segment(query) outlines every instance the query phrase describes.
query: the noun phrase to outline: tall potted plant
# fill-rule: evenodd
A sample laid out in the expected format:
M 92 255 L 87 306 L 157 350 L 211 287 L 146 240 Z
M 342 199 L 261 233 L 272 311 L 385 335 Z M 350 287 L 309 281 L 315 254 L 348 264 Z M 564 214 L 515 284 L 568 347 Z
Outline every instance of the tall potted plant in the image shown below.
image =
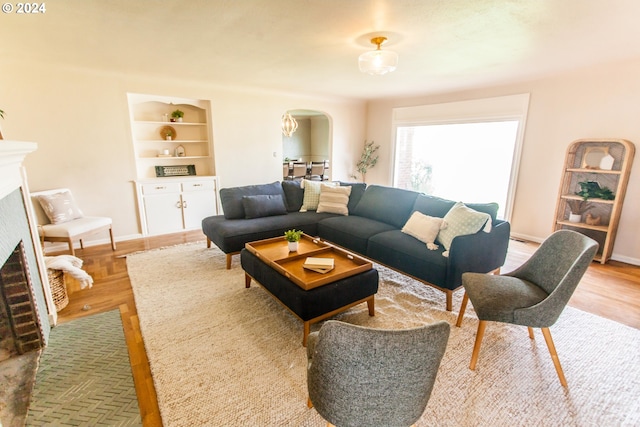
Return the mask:
M 366 182 L 366 175 L 369 169 L 373 168 L 377 163 L 379 156 L 376 154 L 378 149 L 380 148 L 380 145 L 374 145 L 373 141 L 367 143 L 365 139 L 363 151 L 360 159 L 356 165 L 357 172 L 361 174 L 363 183 Z M 355 174 L 351 175 L 354 179 L 358 179 Z

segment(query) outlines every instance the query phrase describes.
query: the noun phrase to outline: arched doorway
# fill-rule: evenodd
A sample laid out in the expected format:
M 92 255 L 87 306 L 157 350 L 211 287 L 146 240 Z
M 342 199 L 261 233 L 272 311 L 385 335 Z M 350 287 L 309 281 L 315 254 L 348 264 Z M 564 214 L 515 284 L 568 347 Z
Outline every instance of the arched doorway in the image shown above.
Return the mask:
M 329 164 L 330 164 L 331 142 L 330 117 L 321 111 L 298 109 L 288 111 L 298 124 L 296 131 L 290 136 L 282 135 L 283 157 L 283 162 L 306 162 L 308 163 L 325 161 L 327 169 L 324 175 L 327 180 L 330 171 Z

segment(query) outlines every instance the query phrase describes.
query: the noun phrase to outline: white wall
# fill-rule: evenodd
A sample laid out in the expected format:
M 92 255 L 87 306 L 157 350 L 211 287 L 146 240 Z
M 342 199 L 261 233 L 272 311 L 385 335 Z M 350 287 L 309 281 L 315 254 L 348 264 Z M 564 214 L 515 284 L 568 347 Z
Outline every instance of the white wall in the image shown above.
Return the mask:
M 529 82 L 457 93 L 432 96 L 378 100 L 368 103 L 367 124 L 367 138 L 381 144 L 379 164 L 366 175 L 368 183 L 390 184 L 392 175 L 391 154 L 393 136 L 391 126 L 392 108 L 481 98 L 530 92 L 531 96 L 512 221 L 512 235 L 539 241 L 546 238 L 552 230 L 556 202 L 566 150 L 571 142 L 580 138 L 622 138 L 630 140 L 640 150 L 640 120 L 638 116 L 640 101 L 640 59 L 605 65 Z M 640 228 L 640 160 L 636 158 L 636 165 L 632 170 L 613 255 L 615 259 L 640 265 L 640 240 L 637 232 Z M 464 171 L 460 171 L 461 179 L 465 179 Z
M 331 117 L 334 178 L 346 180 L 358 154 L 358 141 L 364 139 L 365 123 L 365 103 L 326 98 L 314 98 L 289 94 L 234 88 L 221 88 L 212 83 L 157 79 L 146 76 L 137 76 L 82 69 L 73 69 L 39 63 L 16 62 L 0 58 L 0 107 L 6 114 L 1 124 L 4 138 L 37 142 L 39 149 L 25 161 L 30 189 L 34 191 L 58 187 L 70 187 L 86 215 L 103 215 L 113 217 L 115 235 L 118 240 L 137 236 L 140 232 L 133 181 L 136 177 L 126 92 L 154 94 L 187 98 L 207 99 L 211 100 L 216 172 L 222 187 L 271 182 L 282 179 L 282 145 L 280 119 L 285 110 L 302 109 L 319 110 Z

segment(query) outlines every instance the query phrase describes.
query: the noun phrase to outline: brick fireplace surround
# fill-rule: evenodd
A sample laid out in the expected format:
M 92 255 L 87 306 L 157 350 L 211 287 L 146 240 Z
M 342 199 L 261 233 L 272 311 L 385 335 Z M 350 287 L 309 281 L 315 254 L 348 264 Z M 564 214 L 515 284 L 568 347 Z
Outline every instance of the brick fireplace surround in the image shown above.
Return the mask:
M 33 216 L 28 196 L 28 187 L 26 183 L 26 174 L 22 164 L 25 156 L 36 149 L 36 143 L 9 141 L 0 141 L 0 359 L 43 348 L 48 338 L 51 324 L 57 321 L 55 307 L 52 303 L 42 252 L 30 220 Z

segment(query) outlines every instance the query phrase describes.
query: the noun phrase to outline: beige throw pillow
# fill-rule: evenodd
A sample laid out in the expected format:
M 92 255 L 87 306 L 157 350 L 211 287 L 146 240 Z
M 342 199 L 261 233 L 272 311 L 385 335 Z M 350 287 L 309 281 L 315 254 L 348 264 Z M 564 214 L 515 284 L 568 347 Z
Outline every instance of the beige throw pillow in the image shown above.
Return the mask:
M 42 208 L 52 224 L 59 224 L 83 217 L 82 211 L 78 208 L 72 195 L 69 191 L 64 191 L 57 193 L 38 196 L 38 200 Z
M 319 203 L 321 189 L 321 185 L 337 185 L 333 183 L 324 183 L 320 181 L 313 181 L 304 179 L 301 186 L 304 190 L 303 203 L 299 211 L 302 212 L 312 211 L 316 211 Z
M 317 207 L 317 213 L 325 212 L 345 215 L 345 216 L 349 214 L 348 207 L 349 198 L 351 191 L 351 186 L 336 186 L 324 184 L 321 184 L 321 190 L 319 198 L 319 203 Z
M 437 250 L 439 246 L 434 243 L 437 236 L 441 229 L 445 228 L 447 225 L 443 218 L 439 218 L 426 215 L 416 211 L 411 216 L 401 231 L 425 243 L 429 250 Z

